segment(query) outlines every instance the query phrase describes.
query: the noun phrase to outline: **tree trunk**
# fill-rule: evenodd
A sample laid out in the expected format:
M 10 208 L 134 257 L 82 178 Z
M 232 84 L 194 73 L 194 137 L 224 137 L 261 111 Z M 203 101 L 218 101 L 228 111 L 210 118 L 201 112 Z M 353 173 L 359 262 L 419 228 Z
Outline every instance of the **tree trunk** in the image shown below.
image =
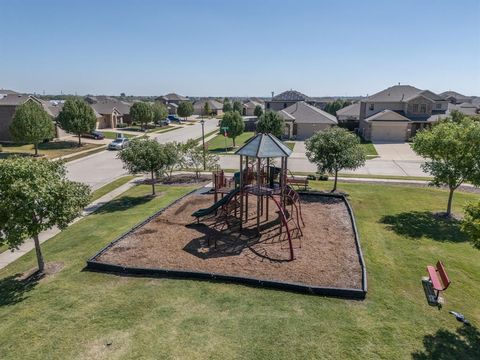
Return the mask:
M 155 185 L 154 176 L 154 172 L 152 169 L 151 173 L 151 177 L 152 191 L 152 195 L 155 195 Z
M 36 143 L 34 144 L 35 156 L 38 156 L 38 143 Z
M 81 147 L 81 134 L 78 134 L 78 146 Z
M 337 182 L 338 174 L 338 170 L 335 170 L 334 182 L 334 186 L 332 192 L 336 192 L 337 188 Z
M 449 218 L 451 215 L 451 210 L 452 206 L 453 194 L 455 189 L 451 188 L 450 188 L 448 200 L 447 210 L 446 214 Z
M 232 138 L 233 142 L 233 147 L 235 148 L 236 147 L 235 138 L 235 137 Z
M 45 266 L 43 256 L 41 251 L 40 244 L 38 236 L 38 234 L 37 234 L 33 236 L 35 247 L 37 259 L 38 267 L 39 272 L 43 274 Z

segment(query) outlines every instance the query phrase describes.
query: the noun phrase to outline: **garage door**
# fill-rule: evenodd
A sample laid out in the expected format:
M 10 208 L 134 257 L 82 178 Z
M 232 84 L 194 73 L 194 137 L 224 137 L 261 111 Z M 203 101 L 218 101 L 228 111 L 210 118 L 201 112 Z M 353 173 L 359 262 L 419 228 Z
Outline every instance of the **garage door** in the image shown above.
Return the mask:
M 300 140 L 304 140 L 310 138 L 315 132 L 325 130 L 325 129 L 330 127 L 330 125 L 326 124 L 319 124 L 313 123 L 315 124 L 307 123 L 300 123 L 298 124 L 297 125 L 297 133 L 296 138 Z
M 406 123 L 396 124 L 385 124 L 373 123 L 371 131 L 371 141 L 376 142 L 404 142 L 406 139 L 406 133 L 407 125 Z

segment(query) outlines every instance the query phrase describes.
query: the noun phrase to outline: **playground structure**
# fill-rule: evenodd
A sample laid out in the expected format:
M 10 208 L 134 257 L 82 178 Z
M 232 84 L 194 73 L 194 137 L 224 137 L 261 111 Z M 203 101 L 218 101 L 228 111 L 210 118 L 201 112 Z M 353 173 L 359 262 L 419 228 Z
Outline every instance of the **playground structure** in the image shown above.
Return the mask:
M 280 222 L 279 235 L 286 233 L 289 246 L 290 260 L 295 260 L 292 238 L 302 238 L 304 223 L 299 195 L 289 184 L 287 174 L 288 170 L 287 165 L 288 158 L 292 152 L 289 148 L 274 136 L 270 134 L 257 134 L 234 153 L 240 157 L 239 171 L 235 173 L 233 177 L 226 177 L 223 170 L 213 171 L 212 188 L 214 195 L 214 202 L 212 206 L 195 211 L 192 215 L 197 218 L 198 223 L 202 217 L 214 216 L 224 219 L 228 226 L 232 226 L 231 219 L 236 219 L 240 230 L 250 220 L 250 216 L 253 212 L 256 220 L 256 232 L 260 233 L 260 223 L 272 224 L 276 222 L 269 222 L 271 201 L 276 208 Z M 256 210 L 250 212 L 251 198 L 255 199 Z M 274 162 L 280 159 L 280 167 L 275 166 Z

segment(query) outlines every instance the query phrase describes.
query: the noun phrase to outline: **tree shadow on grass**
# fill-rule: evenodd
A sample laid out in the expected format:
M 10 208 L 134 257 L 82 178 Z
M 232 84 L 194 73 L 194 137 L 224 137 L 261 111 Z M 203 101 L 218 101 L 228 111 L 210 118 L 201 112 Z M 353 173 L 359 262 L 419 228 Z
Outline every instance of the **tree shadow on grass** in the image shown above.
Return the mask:
M 27 278 L 22 278 L 22 274 L 17 274 L 0 279 L 0 307 L 3 306 L 12 305 L 23 301 L 26 297 L 25 295 L 35 287 L 38 283 L 41 277 L 39 275 L 35 274 Z
M 110 213 L 114 212 L 125 211 L 137 206 L 147 203 L 155 198 L 150 195 L 147 196 L 134 197 L 130 196 L 124 196 L 110 201 L 96 210 L 96 213 Z
M 431 212 L 426 212 L 412 211 L 391 215 L 387 215 L 381 218 L 380 222 L 387 225 L 389 229 L 400 235 L 406 236 L 412 238 L 420 238 L 424 236 L 437 241 L 463 242 L 468 241 L 468 237 L 460 230 L 460 221 L 452 218 L 447 218 L 443 216 L 437 215 Z
M 480 359 L 480 333 L 476 327 L 472 326 L 462 326 L 457 329 L 456 332 L 452 332 L 445 329 L 440 329 L 433 335 L 425 335 L 423 342 L 425 350 L 412 353 L 412 359 L 417 360 L 427 360 L 458 359 L 466 360 L 473 359 Z

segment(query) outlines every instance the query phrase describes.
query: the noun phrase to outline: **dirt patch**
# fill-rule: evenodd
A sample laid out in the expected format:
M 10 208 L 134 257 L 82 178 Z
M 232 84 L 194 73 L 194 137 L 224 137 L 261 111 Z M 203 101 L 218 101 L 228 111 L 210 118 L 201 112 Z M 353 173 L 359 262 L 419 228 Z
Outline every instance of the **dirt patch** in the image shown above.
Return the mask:
M 259 236 L 256 226 L 256 197 L 250 196 L 249 220 L 240 231 L 237 219 L 214 216 L 202 220 L 202 224 L 196 224 L 191 214 L 200 208 L 207 208 L 213 204 L 213 195 L 190 195 L 115 244 L 95 259 L 96 261 L 129 267 L 156 268 L 206 272 L 227 275 L 250 277 L 266 280 L 291 282 L 314 286 L 362 289 L 362 272 L 351 221 L 347 208 L 343 200 L 338 198 L 306 195 L 302 197 L 301 206 L 305 226 L 301 227 L 302 237 L 296 225 L 296 214 L 293 207 L 288 207 L 290 215 L 289 223 L 296 258 L 291 262 L 287 235 L 285 229 L 280 234 L 280 218 L 274 203 L 270 200 L 268 204 L 269 212 L 269 220 L 262 218 Z
M 37 268 L 33 268 L 23 273 L 19 280 L 24 281 L 31 279 L 39 279 L 43 280 L 48 278 L 52 276 L 61 271 L 64 267 L 64 263 L 62 262 L 49 262 L 45 264 L 45 268 L 43 273 L 42 274 L 38 274 L 38 270 Z

